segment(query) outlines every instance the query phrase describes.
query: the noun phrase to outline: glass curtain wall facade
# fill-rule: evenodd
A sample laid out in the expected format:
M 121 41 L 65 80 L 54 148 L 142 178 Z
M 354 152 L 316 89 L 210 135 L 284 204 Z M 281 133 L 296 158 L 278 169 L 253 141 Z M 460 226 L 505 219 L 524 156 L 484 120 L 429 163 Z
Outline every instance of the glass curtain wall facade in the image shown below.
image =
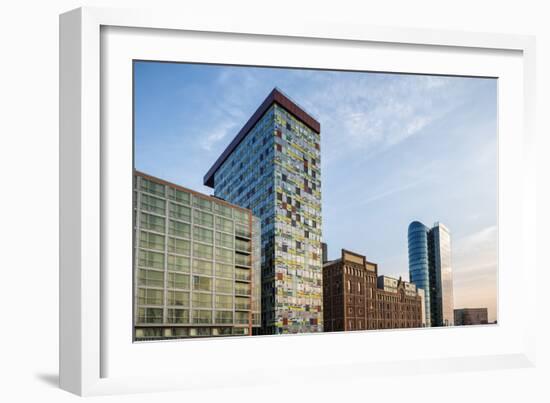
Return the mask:
M 413 221 L 408 228 L 408 244 L 409 266 L 409 273 L 411 282 L 424 291 L 425 317 L 426 326 L 431 326 L 431 313 L 430 290 L 430 277 L 429 262 L 428 239 L 429 228 L 417 221 Z
M 134 177 L 134 318 L 136 340 L 236 335 L 251 335 L 253 328 L 260 326 L 260 222 L 250 211 L 136 171 Z
M 453 285 L 451 255 L 451 237 L 448 228 L 437 222 L 431 229 L 416 220 L 409 225 L 408 234 L 409 264 L 409 270 L 411 281 L 424 290 L 425 294 L 426 316 L 426 326 L 453 326 L 454 318 Z
M 216 196 L 250 210 L 261 219 L 262 305 L 262 334 L 322 332 L 321 194 L 320 149 L 320 125 L 279 91 L 274 89 L 205 176 L 205 184 L 213 187 Z
M 435 322 L 443 326 L 451 326 L 454 322 L 453 282 L 451 259 L 451 240 L 450 233 L 447 227 L 440 223 L 436 223 L 430 231 L 430 240 L 433 260 L 432 265 L 434 269 L 435 291 L 432 297 L 436 300 L 434 314 Z

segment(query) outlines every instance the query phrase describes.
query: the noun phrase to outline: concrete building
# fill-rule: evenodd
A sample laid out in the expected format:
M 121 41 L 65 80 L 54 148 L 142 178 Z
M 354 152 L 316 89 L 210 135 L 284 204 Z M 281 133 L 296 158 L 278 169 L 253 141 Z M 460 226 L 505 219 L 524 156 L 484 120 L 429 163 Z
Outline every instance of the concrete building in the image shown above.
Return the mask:
M 368 262 L 364 256 L 346 250 L 342 250 L 341 258 L 325 263 L 323 267 L 323 310 L 325 331 L 340 331 L 382 329 L 422 327 L 422 298 L 413 284 L 386 276 L 378 276 L 378 266 L 374 263 Z
M 134 327 L 136 340 L 235 335 L 252 335 L 252 329 L 260 327 L 260 222 L 251 211 L 140 172 L 134 171 Z
M 488 324 L 488 312 L 487 308 L 464 308 L 460 309 L 454 309 L 454 326 L 471 325 Z
M 261 218 L 262 226 L 262 334 L 301 333 L 323 331 L 322 320 L 321 192 L 320 123 L 277 89 L 273 89 L 205 175 L 204 184 L 213 188 L 216 196 L 247 209 L 251 209 L 254 215 Z
M 323 264 L 327 262 L 328 260 L 328 246 L 325 242 L 321 243 L 322 247 L 322 262 Z
M 451 240 L 449 228 L 440 223 L 435 223 L 431 229 L 415 220 L 409 225 L 408 232 L 409 272 L 411 281 L 419 288 L 424 290 L 425 298 L 426 326 L 452 326 L 454 321 L 453 282 L 451 256 Z

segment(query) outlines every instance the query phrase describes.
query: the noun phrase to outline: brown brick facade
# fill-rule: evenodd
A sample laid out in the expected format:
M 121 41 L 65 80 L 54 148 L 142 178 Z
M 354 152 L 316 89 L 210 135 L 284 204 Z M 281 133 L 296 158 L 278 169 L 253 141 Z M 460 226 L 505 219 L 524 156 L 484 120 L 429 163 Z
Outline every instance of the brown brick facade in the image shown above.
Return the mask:
M 325 331 L 343 331 L 422 327 L 421 310 L 421 298 L 418 294 L 408 295 L 405 290 L 405 282 L 399 279 L 396 291 L 386 291 L 377 287 L 378 269 L 377 265 L 366 260 L 364 256 L 342 249 L 342 257 L 338 260 L 327 262 L 323 268 L 323 299 L 324 327 Z

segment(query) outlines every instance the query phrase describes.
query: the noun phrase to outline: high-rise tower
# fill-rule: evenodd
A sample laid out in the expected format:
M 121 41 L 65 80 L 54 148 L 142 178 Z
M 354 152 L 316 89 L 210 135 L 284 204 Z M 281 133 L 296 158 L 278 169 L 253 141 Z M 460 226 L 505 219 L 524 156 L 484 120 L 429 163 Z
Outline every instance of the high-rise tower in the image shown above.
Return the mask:
M 215 196 L 250 210 L 261 219 L 262 259 L 262 334 L 317 332 L 323 331 L 322 324 L 321 200 L 320 123 L 276 88 L 267 97 L 206 174 L 204 178 L 204 184 L 213 188 Z
M 426 321 L 426 326 L 449 326 L 453 324 L 454 318 L 453 287 L 451 257 L 451 242 L 450 233 L 447 227 L 440 223 L 436 223 L 431 229 L 415 220 L 409 225 L 408 234 L 409 272 L 411 281 L 425 291 Z

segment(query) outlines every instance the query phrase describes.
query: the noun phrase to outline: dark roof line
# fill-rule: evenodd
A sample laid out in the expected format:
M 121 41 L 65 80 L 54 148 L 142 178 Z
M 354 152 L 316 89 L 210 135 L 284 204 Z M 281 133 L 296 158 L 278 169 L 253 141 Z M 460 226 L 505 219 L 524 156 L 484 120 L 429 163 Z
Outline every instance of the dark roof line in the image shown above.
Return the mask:
M 203 178 L 204 185 L 214 188 L 214 176 L 216 172 L 229 156 L 246 136 L 253 127 L 262 117 L 272 104 L 276 103 L 282 107 L 315 132 L 320 134 L 320 123 L 283 93 L 278 88 L 274 88 L 258 108 L 215 162 Z

